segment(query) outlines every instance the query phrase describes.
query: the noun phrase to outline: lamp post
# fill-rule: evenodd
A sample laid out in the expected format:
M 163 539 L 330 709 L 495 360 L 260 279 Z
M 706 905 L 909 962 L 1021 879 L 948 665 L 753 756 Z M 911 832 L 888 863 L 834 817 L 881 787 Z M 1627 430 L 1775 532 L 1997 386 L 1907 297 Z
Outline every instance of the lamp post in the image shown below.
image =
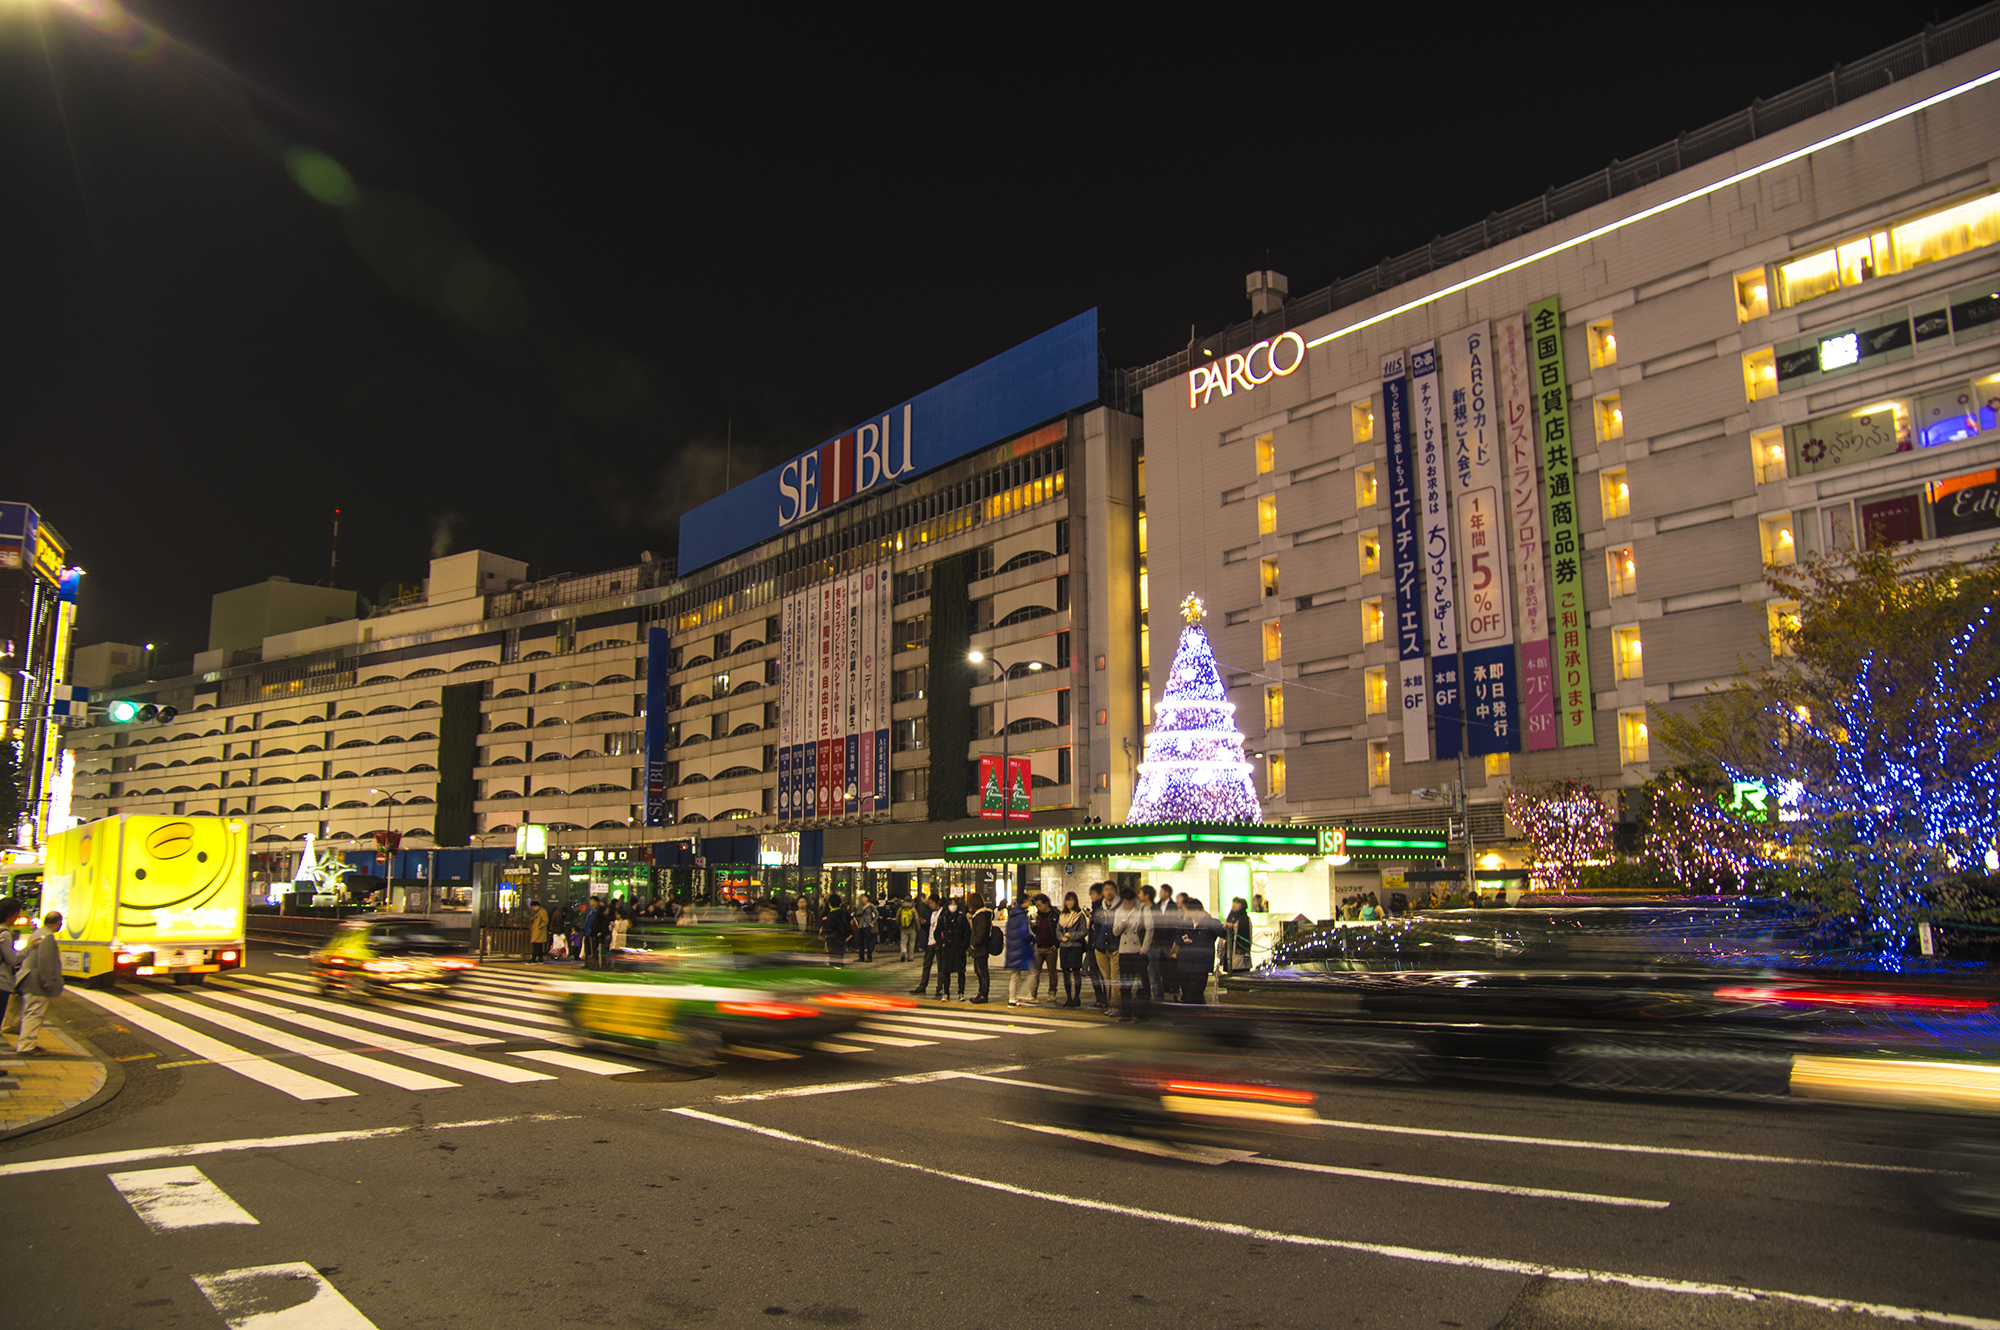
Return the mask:
M 1007 669 L 995 658 L 989 662 L 995 666 L 1000 687 L 1003 710 L 1002 721 L 1002 766 L 1001 770 L 1003 793 L 1001 810 L 1003 825 L 1011 819 L 1010 796 L 1011 771 L 1009 766 L 1010 748 L 1010 681 Z M 968 653 L 968 659 L 976 665 L 989 660 L 982 651 L 975 649 Z M 1029 662 L 1029 672 L 1038 672 L 1043 668 L 1041 662 Z M 1032 794 L 1030 793 L 1030 814 L 1032 810 Z
M 257 844 L 256 830 L 260 827 L 266 827 L 276 830 L 283 830 L 285 824 L 262 821 L 246 820 L 250 831 L 250 837 L 253 847 Z M 265 866 L 267 875 L 266 884 L 266 900 L 270 899 L 268 868 L 268 862 Z M 269 852 L 265 851 L 252 851 L 261 854 L 268 861 Z
M 409 789 L 387 792 L 371 787 L 368 793 L 375 794 L 386 794 L 389 802 L 388 828 L 390 845 L 386 847 L 388 856 L 385 892 L 392 892 L 396 864 L 395 855 L 399 852 L 400 846 L 395 837 L 393 817 L 397 797 L 413 793 Z

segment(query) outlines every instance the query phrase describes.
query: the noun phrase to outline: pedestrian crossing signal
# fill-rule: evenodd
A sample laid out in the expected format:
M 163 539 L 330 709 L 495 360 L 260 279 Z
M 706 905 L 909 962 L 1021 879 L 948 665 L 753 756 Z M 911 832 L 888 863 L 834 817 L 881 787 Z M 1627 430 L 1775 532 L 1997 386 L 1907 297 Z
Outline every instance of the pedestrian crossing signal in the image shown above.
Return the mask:
M 170 721 L 177 715 L 177 708 L 170 705 L 143 704 L 129 699 L 120 699 L 110 703 L 107 708 L 107 715 L 112 722 L 120 724 L 157 721 L 163 723 Z

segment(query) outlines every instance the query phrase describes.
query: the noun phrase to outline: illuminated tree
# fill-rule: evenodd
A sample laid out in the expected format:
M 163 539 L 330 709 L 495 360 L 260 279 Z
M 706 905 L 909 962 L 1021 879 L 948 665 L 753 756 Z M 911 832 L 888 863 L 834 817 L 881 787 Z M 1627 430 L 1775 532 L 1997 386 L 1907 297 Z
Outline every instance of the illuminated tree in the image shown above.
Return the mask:
M 1778 811 L 1772 798 L 1742 816 L 1725 808 L 1717 780 L 1699 780 L 1678 769 L 1647 785 L 1648 807 L 1641 849 L 1646 860 L 1682 889 L 1706 895 L 1741 890 L 1749 876 L 1764 859 L 1760 846 L 1771 836 L 1762 819 L 1777 820 Z
M 1577 779 L 1510 785 L 1505 802 L 1506 818 L 1520 830 L 1530 847 L 1532 874 L 1564 894 L 1575 887 L 1583 866 L 1611 857 L 1614 821 L 1605 803 L 1588 783 Z
M 1244 737 L 1233 722 L 1234 706 L 1228 702 L 1209 638 L 1199 623 L 1205 608 L 1192 593 L 1181 605 L 1185 625 L 1145 745 L 1128 822 L 1138 824 L 1181 822 L 1257 822 L 1262 820 L 1251 764 L 1244 757 Z

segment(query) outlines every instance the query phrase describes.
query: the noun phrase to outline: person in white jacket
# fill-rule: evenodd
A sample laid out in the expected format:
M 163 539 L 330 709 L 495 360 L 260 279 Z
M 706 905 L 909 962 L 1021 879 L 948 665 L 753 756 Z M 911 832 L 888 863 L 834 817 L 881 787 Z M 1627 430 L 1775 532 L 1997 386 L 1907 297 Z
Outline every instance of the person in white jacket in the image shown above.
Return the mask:
M 39 1046 L 39 1035 L 45 1020 L 50 999 L 61 994 L 64 987 L 57 930 L 61 927 L 63 916 L 58 912 L 51 912 L 43 918 L 43 925 L 30 938 L 16 974 L 16 989 L 22 1000 L 21 1026 L 16 1051 L 20 1055 L 38 1055 L 44 1052 Z

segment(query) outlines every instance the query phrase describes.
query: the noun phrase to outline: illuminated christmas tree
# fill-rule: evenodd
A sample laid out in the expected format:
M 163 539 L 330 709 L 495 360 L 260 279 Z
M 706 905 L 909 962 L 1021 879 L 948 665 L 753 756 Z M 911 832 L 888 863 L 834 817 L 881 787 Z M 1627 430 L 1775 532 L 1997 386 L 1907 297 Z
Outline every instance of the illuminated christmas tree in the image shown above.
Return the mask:
M 1563 894 L 1575 887 L 1584 865 L 1610 859 L 1613 845 L 1613 819 L 1604 801 L 1585 780 L 1558 780 L 1542 784 L 1525 783 L 1510 786 L 1505 801 L 1505 817 L 1519 829 L 1530 847 L 1533 880 Z
M 1185 625 L 1162 695 L 1154 709 L 1154 725 L 1145 742 L 1145 759 L 1140 763 L 1138 784 L 1127 820 L 1131 824 L 1187 822 L 1260 822 L 1261 810 L 1253 782 L 1253 768 L 1244 755 L 1244 737 L 1235 725 L 1209 639 L 1200 624 L 1205 608 L 1191 593 L 1181 605 Z

